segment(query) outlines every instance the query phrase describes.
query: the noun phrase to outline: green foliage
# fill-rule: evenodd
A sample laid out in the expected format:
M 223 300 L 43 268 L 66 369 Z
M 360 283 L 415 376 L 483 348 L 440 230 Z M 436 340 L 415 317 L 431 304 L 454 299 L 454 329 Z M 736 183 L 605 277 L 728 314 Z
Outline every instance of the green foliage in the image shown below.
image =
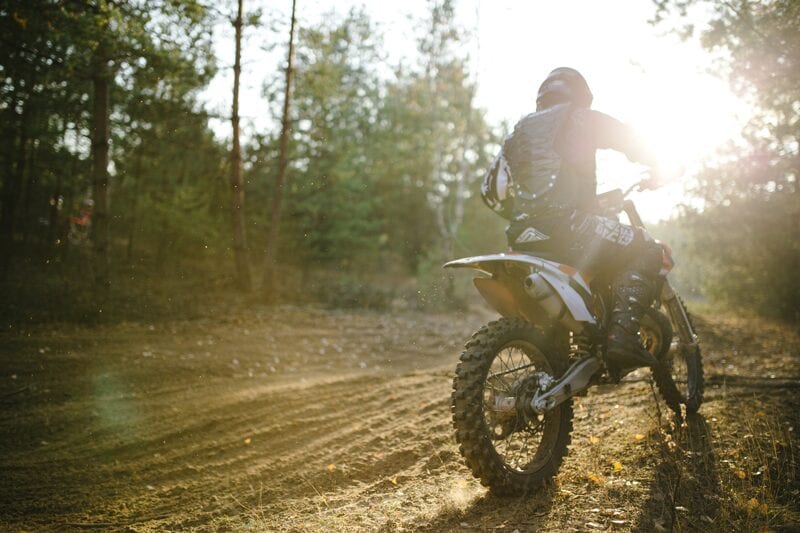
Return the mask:
M 419 274 L 421 261 L 435 253 L 438 262 L 451 254 L 466 200 L 475 192 L 489 156 L 487 147 L 493 136 L 480 111 L 473 106 L 474 87 L 467 79 L 465 61 L 439 45 L 434 56 L 426 56 L 419 69 L 386 71 L 380 41 L 371 22 L 362 11 L 352 11 L 342 18 L 331 13 L 319 27 L 301 28 L 297 47 L 296 82 L 292 105 L 293 125 L 285 217 L 281 227 L 282 254 L 305 269 L 320 267 L 346 268 L 349 272 L 368 272 L 391 265 L 403 264 L 402 273 Z M 250 182 L 269 186 L 274 178 L 275 138 L 263 135 L 251 149 Z M 281 83 L 269 83 L 266 92 L 273 104 L 273 116 L 279 116 Z M 437 36 L 447 34 L 451 48 L 455 48 L 449 21 L 437 20 Z M 421 41 L 423 51 L 429 50 L 427 34 Z M 440 252 L 444 241 L 450 243 L 447 254 Z
M 703 268 L 703 290 L 710 296 L 728 305 L 790 320 L 800 320 L 800 287 L 796 276 L 800 255 L 797 238 L 800 233 L 800 198 L 797 187 L 800 165 L 798 146 L 800 142 L 800 107 L 797 100 L 797 88 L 800 83 L 800 4 L 792 0 L 757 2 L 746 0 L 719 3 L 696 0 L 661 1 L 657 0 L 657 19 L 662 21 L 672 14 L 686 17 L 697 8 L 707 8 L 710 18 L 704 28 L 688 23 L 679 29 L 687 36 L 697 31 L 704 46 L 722 53 L 719 67 L 737 91 L 754 102 L 757 113 L 744 132 L 746 143 L 742 146 L 732 146 L 720 156 L 721 162 L 710 164 L 699 174 L 697 193 L 706 203 L 701 212 L 689 211 L 682 222 L 693 231 L 689 249 Z
M 134 247 L 129 244 L 139 229 L 142 244 L 158 243 L 159 256 L 179 253 L 182 243 L 197 243 L 196 233 L 217 228 L 219 221 L 210 205 L 215 197 L 223 153 L 208 131 L 207 119 L 196 101 L 198 90 L 207 84 L 215 70 L 211 48 L 209 11 L 193 0 L 110 3 L 11 2 L 2 9 L 2 30 L 15 38 L 2 41 L 3 52 L 0 112 L 9 126 L 0 155 L 4 193 L 2 207 L 4 247 L 8 251 L 15 240 L 34 241 L 62 244 L 68 217 L 74 215 L 90 191 L 92 78 L 91 52 L 103 43 L 113 67 L 111 97 L 113 228 L 116 237 L 127 236 L 129 260 Z M 187 213 L 193 209 L 195 215 L 186 221 Z
M 8 38 L 0 41 L 0 125 L 6 142 L 0 144 L 2 249 L 20 252 L 11 280 L 30 267 L 52 259 L 52 288 L 73 269 L 84 269 L 90 249 L 69 248 L 63 243 L 70 218 L 92 192 L 93 77 L 99 60 L 106 59 L 111 73 L 110 105 L 111 263 L 118 274 L 135 267 L 139 281 L 157 276 L 225 278 L 231 251 L 229 193 L 226 184 L 229 149 L 210 132 L 209 117 L 197 98 L 216 72 L 216 60 L 211 51 L 211 29 L 219 12 L 193 0 L 134 0 L 123 2 L 27 2 L 12 0 L 0 7 L 0 28 Z M 455 24 L 453 2 L 438 3 L 420 25 L 417 63 L 389 66 L 379 32 L 363 10 L 325 16 L 319 24 L 301 24 L 297 41 L 289 159 L 279 253 L 287 281 L 283 289 L 291 299 L 311 298 L 335 306 L 387 307 L 391 301 L 456 300 L 452 290 L 466 291 L 441 272 L 440 263 L 457 255 L 497 249 L 502 242 L 502 224 L 477 199 L 478 184 L 498 139 L 473 101 L 476 89 L 469 70 L 467 34 Z M 243 150 L 250 242 L 259 249 L 267 234 L 277 161 L 277 141 L 284 73 L 277 70 L 264 89 L 276 127 L 255 133 Z M 79 307 L 92 307 L 94 295 L 88 295 Z M 243 116 L 261 111 L 243 109 Z M 248 24 L 259 24 L 254 14 Z
M 800 213 L 797 200 L 786 195 L 772 195 L 764 199 L 750 198 L 735 200 L 728 205 L 707 208 L 704 213 L 688 215 L 687 222 L 694 227 L 695 237 L 688 251 L 703 262 L 704 286 L 709 296 L 737 308 L 754 311 L 770 317 L 797 318 L 800 311 L 800 281 L 796 275 L 800 266 L 800 244 L 796 238 L 800 233 Z

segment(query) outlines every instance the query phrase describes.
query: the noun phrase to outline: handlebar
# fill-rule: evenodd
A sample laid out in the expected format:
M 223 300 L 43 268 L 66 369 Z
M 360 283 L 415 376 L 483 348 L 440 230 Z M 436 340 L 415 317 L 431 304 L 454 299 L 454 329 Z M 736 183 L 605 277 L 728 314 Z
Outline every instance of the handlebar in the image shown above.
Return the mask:
M 642 173 L 644 178 L 635 183 L 624 191 L 621 189 L 614 189 L 598 195 L 597 194 L 596 199 L 601 208 L 611 210 L 615 212 L 621 211 L 624 203 L 629 195 L 634 191 L 639 192 L 653 188 L 653 174 L 648 170 Z
M 632 220 L 635 218 L 637 225 L 641 225 L 641 221 L 631 201 L 626 198 L 634 191 L 642 191 L 651 187 L 653 178 L 649 171 L 645 173 L 645 178 L 634 184 L 624 191 L 621 189 L 614 189 L 596 196 L 596 200 L 601 210 L 616 214 L 625 211 Z

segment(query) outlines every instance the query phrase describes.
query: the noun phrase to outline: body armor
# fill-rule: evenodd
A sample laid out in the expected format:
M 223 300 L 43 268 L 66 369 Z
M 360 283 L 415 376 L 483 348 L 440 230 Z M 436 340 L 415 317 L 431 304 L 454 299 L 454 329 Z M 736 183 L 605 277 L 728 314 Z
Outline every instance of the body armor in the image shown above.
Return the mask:
M 534 213 L 551 200 L 559 179 L 562 167 L 562 158 L 556 148 L 556 142 L 572 109 L 567 103 L 528 115 L 519 122 L 511 136 L 506 139 L 503 146 L 503 154 L 508 164 L 514 182 L 515 212 Z

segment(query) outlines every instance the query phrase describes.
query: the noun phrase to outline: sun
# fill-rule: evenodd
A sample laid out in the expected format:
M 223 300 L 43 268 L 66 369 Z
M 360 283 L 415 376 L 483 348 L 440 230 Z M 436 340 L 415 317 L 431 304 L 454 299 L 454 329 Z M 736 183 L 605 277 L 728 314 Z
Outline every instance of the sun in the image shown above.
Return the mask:
M 748 109 L 730 90 L 725 81 L 705 72 L 686 72 L 679 62 L 672 64 L 668 63 L 641 73 L 623 86 L 630 90 L 613 92 L 604 102 L 616 111 L 611 113 L 622 118 L 638 132 L 642 140 L 658 158 L 663 168 L 673 176 L 674 181 L 656 190 L 638 194 L 633 198 L 646 220 L 654 221 L 669 218 L 679 204 L 695 202 L 694 197 L 687 189 L 691 186 L 693 177 L 704 163 L 714 160 L 719 149 L 728 142 L 739 137 Z M 619 161 L 607 158 L 610 162 L 612 178 L 607 180 L 606 188 L 625 187 L 634 183 L 642 169 L 623 169 Z

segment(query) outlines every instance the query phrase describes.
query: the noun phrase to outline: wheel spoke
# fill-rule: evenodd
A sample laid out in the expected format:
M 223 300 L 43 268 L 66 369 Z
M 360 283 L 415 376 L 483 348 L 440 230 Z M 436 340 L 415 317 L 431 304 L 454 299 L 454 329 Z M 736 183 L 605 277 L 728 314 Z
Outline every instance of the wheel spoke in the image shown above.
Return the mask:
M 461 358 L 454 381 L 453 404 L 453 419 L 457 440 L 467 464 L 475 476 L 498 493 L 521 493 L 537 489 L 541 482 L 553 476 L 566 453 L 572 415 L 572 401 L 566 401 L 544 415 L 537 415 L 531 403 L 539 387 L 540 372 L 557 378 L 568 363 L 557 344 L 565 340 L 560 336 L 548 337 L 546 333 L 518 318 L 502 318 L 480 329 Z
M 496 407 L 495 399 L 498 395 L 517 396 L 520 392 L 524 378 L 537 370 L 549 371 L 549 365 L 545 357 L 534 348 L 511 345 L 498 351 L 485 379 L 484 387 L 489 393 L 492 400 L 485 405 L 485 418 L 492 434 L 495 450 L 509 468 L 519 471 L 525 471 L 526 467 L 531 464 L 542 442 L 545 417 L 527 420 L 523 414 L 515 410 L 513 414 L 506 411 L 499 413 Z

